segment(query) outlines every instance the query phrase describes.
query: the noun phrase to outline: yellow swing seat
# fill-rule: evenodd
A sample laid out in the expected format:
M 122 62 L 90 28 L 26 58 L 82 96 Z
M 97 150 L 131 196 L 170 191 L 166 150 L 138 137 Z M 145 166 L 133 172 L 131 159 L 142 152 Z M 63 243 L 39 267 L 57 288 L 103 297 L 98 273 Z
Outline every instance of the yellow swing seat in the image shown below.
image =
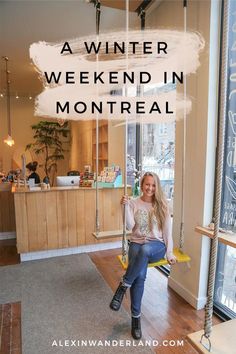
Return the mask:
M 173 252 L 176 258 L 178 263 L 186 263 L 190 261 L 191 259 L 188 255 L 182 252 L 177 248 L 175 248 Z M 148 267 L 153 267 L 166 265 L 168 264 L 167 259 L 161 259 L 157 262 L 151 263 L 148 264 Z M 119 255 L 117 256 L 123 268 L 126 270 L 128 266 L 128 262 L 123 262 L 122 259 L 122 255 Z

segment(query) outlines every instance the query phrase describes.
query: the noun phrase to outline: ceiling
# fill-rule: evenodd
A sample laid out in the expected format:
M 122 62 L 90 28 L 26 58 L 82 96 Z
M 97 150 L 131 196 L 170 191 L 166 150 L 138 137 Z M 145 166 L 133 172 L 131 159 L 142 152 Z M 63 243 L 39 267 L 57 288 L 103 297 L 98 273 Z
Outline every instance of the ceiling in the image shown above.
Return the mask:
M 124 0 L 101 0 L 101 5 L 113 8 L 124 10 L 126 9 L 126 1 Z M 135 12 L 138 8 L 143 2 L 147 1 L 148 0 L 142 1 L 144 0 L 129 0 L 129 11 Z
M 31 44 L 40 41 L 51 42 L 55 43 L 60 41 L 74 38 L 80 36 L 84 36 L 95 33 L 95 10 L 94 5 L 85 0 L 51 0 L 47 1 L 41 0 L 26 0 L 16 1 L 0 0 L 0 55 L 9 57 L 10 82 L 11 96 L 19 95 L 24 97 L 35 96 L 42 91 L 42 85 L 32 64 L 29 55 L 29 48 Z M 125 0 L 101 0 L 101 14 L 100 31 L 108 31 L 125 28 Z M 134 12 L 142 2 L 142 0 L 129 0 L 129 6 L 130 12 L 129 19 L 130 27 L 140 28 L 140 20 L 135 12 Z M 1 59 L 0 66 L 0 92 L 5 94 L 6 88 L 5 61 Z

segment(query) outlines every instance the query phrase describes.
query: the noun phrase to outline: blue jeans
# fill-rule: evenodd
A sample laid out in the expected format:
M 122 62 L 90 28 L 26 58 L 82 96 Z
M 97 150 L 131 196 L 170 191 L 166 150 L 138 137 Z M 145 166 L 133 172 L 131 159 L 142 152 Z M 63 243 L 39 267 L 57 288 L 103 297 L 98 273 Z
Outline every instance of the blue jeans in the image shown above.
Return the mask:
M 144 283 L 146 278 L 148 263 L 156 262 L 162 258 L 163 258 L 166 252 L 166 247 L 164 243 L 158 240 L 154 240 L 144 244 L 140 244 L 133 242 L 130 243 L 128 256 L 129 258 L 129 264 L 125 274 L 123 278 L 123 282 L 126 286 L 130 287 L 131 307 L 131 313 L 132 317 L 139 317 L 141 313 L 141 304 L 144 288 Z

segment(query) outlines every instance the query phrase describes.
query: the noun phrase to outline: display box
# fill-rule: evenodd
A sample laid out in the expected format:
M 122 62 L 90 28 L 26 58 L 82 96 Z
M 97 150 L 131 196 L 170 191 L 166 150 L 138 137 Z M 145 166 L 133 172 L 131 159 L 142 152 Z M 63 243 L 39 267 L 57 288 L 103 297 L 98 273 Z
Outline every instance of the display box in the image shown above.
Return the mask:
M 103 188 L 113 188 L 122 187 L 122 175 L 118 175 L 115 180 L 114 182 L 98 182 L 98 187 Z M 96 187 L 96 182 L 94 183 L 95 187 Z

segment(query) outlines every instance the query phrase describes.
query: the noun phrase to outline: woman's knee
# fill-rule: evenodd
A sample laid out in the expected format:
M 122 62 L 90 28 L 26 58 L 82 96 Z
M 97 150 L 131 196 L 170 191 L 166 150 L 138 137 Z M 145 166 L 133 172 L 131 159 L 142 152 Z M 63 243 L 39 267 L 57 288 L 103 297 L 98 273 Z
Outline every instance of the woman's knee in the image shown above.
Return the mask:
M 140 273 L 138 277 L 135 280 L 133 284 L 136 287 L 140 287 L 144 286 L 144 283 L 146 279 L 147 272 L 144 268 Z
M 149 244 L 144 244 L 144 246 L 143 244 L 141 248 L 140 248 L 138 256 L 140 257 L 147 258 L 149 257 L 151 252 L 151 248 L 150 248 Z
M 129 258 L 133 258 L 137 256 L 139 252 L 141 245 L 135 243 L 131 243 L 129 247 L 129 253 L 128 251 Z

